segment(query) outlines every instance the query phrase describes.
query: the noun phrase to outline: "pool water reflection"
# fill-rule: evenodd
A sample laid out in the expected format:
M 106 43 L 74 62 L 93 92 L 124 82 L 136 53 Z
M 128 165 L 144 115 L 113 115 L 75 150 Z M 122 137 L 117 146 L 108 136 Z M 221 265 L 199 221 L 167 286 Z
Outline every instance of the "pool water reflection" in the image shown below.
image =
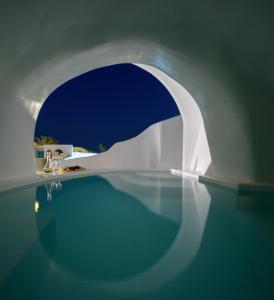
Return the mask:
M 274 295 L 272 280 L 274 273 L 274 212 L 271 194 L 260 194 L 238 195 L 230 191 L 205 186 L 194 180 L 176 177 L 166 172 L 116 172 L 35 186 L 29 186 L 0 194 L 0 217 L 1 252 L 0 299 L 173 299 L 272 299 Z

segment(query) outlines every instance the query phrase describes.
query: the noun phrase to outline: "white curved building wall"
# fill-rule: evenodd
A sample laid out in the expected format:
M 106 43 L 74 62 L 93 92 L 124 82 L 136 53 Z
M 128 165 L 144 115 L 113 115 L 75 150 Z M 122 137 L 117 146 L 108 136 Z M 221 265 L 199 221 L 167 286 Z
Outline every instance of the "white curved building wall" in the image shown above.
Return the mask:
M 165 73 L 151 66 L 140 64 L 136 64 L 141 68 L 149 72 L 161 82 L 165 86 L 172 96 L 177 105 L 180 112 L 183 117 L 184 128 L 183 129 L 183 144 L 182 163 L 179 169 L 185 172 L 203 175 L 206 173 L 212 161 L 203 119 L 200 109 L 195 101 L 185 88 Z
M 10 86 L 5 97 L 5 101 L 1 103 L 2 107 L 1 114 L 2 131 L 1 163 L 3 167 L 0 172 L 0 180 L 23 177 L 34 176 L 36 171 L 32 143 L 36 118 L 40 108 L 48 95 L 64 82 L 86 71 L 110 64 L 125 62 L 150 62 L 163 68 L 165 66 L 165 73 L 170 73 L 180 80 L 188 76 L 193 77 L 191 81 L 184 84 L 193 89 L 193 78 L 195 78 L 197 85 L 202 85 L 201 89 L 209 93 L 208 100 L 214 103 L 202 103 L 201 99 L 205 102 L 207 98 L 202 99 L 196 90 L 192 93 L 197 101 L 204 116 L 205 126 L 212 156 L 212 162 L 208 174 L 215 177 L 235 177 L 253 180 L 253 166 L 250 162 L 250 148 L 244 114 L 239 118 L 234 117 L 235 112 L 240 114 L 239 106 L 235 107 L 224 90 L 221 98 L 219 91 L 220 86 L 216 86 L 216 82 L 212 83 L 207 77 L 203 77 L 200 71 L 198 76 L 190 65 L 186 70 L 176 56 L 172 56 L 167 49 L 159 54 L 159 46 L 149 43 L 129 42 L 110 43 L 94 49 L 68 57 L 62 57 L 55 61 L 51 61 L 41 66 L 31 73 L 22 81 L 13 86 L 11 81 L 6 87 Z M 223 140 L 224 129 L 227 137 Z M 181 111 L 180 103 L 176 102 Z M 197 126 L 195 132 L 200 131 Z M 215 125 L 221 122 L 222 126 Z M 169 66 L 176 65 L 174 69 Z M 185 150 L 186 157 L 193 157 L 187 155 Z M 195 143 L 192 143 L 192 150 Z M 187 160 L 188 165 L 192 164 Z M 211 115 L 212 111 L 216 113 Z
M 205 121 L 204 126 L 207 133 L 211 154 L 213 154 L 211 165 L 207 173 L 215 177 L 233 177 L 236 172 L 238 178 L 252 179 L 253 173 L 253 166 L 250 162 L 250 148 L 244 114 L 239 118 L 234 117 L 235 112 L 240 113 L 239 106 L 234 107 L 231 101 L 225 97 L 231 97 L 224 90 L 221 99 L 219 92 L 220 87 L 210 81 L 207 75 L 206 78 L 191 65 L 186 70 L 180 61 L 166 49 L 160 52 L 158 45 L 151 43 L 144 43 L 133 41 L 106 44 L 88 51 L 67 57 L 62 57 L 37 68 L 22 81 L 16 85 L 16 89 L 12 88 L 8 91 L 11 95 L 7 95 L 2 107 L 10 113 L 2 114 L 1 120 L 4 130 L 2 134 L 3 143 L 1 161 L 3 168 L 0 172 L 0 180 L 7 179 L 34 176 L 36 171 L 32 143 L 36 118 L 43 103 L 49 94 L 66 81 L 89 70 L 111 64 L 126 62 L 141 62 L 140 66 L 144 68 L 147 62 L 160 66 L 165 72 L 155 72 L 156 68 L 148 68 L 158 79 L 166 73 L 172 75 L 178 80 L 167 80 L 173 76 L 167 76 L 161 81 L 166 83 L 184 118 L 193 119 L 188 110 L 192 106 L 184 105 L 177 96 L 183 94 L 182 99 L 189 100 L 189 94 L 180 83 L 180 79 L 188 76 L 193 77 L 189 83 L 186 79 L 185 86 L 189 86 L 190 90 L 193 89 L 193 78 L 198 82 L 195 82 L 210 94 L 208 100 L 213 101 L 212 106 L 209 102 L 207 107 L 201 100 L 201 95 L 194 91 L 194 97 L 199 105 Z M 184 149 L 183 170 L 191 172 L 195 171 L 197 164 L 193 159 L 193 155 L 200 126 L 198 122 L 185 122 L 184 131 L 188 130 L 189 136 L 185 131 L 184 136 L 188 142 L 183 144 L 191 150 Z M 226 139 L 223 139 L 223 132 L 224 128 L 226 132 Z M 212 110 L 218 112 L 209 117 Z M 222 126 L 215 125 L 221 122 Z M 176 68 L 170 68 L 173 64 Z M 217 95 L 211 94 L 217 91 Z M 202 100 L 206 102 L 206 97 Z
M 83 163 L 79 158 L 76 163 L 90 169 L 116 169 L 153 168 L 168 169 L 175 168 L 185 172 L 204 175 L 208 169 L 212 161 L 204 124 L 201 112 L 196 102 L 183 86 L 178 83 L 169 76 L 161 71 L 151 66 L 141 64 L 137 64 L 137 66 L 147 71 L 160 81 L 168 90 L 176 103 L 183 118 L 183 122 L 184 126 L 181 125 L 182 121 L 181 117 L 155 124 L 138 137 L 122 143 L 113 147 L 107 154 L 99 157 L 86 158 Z
M 135 170 L 138 169 L 169 169 L 173 168 L 180 169 L 182 164 L 183 127 L 181 115 L 173 118 L 154 124 L 148 128 L 138 136 L 126 141 L 115 144 L 107 151 L 92 157 L 82 158 L 69 160 L 67 163 L 65 160 L 64 165 L 80 165 L 90 170 L 117 169 Z
M 0 180 L 32 176 L 36 173 L 32 143 L 36 117 L 42 104 L 49 94 L 64 82 L 87 71 L 108 65 L 127 62 L 150 65 L 162 71 L 184 87 L 193 96 L 201 111 L 212 159 L 207 175 L 219 178 L 232 178 L 241 181 L 249 181 L 274 182 L 273 140 L 273 72 L 271 68 L 272 62 L 273 45 L 269 28 L 273 28 L 273 18 L 269 12 L 269 7 L 260 2 L 254 3 L 252 9 L 247 9 L 246 4 L 241 0 L 237 2 L 237 6 L 230 2 L 215 6 L 212 14 L 212 2 L 205 0 L 201 7 L 194 1 L 171 0 L 167 9 L 154 1 L 134 1 L 127 7 L 124 3 L 110 0 L 105 4 L 100 1 L 74 1 L 43 2 L 31 1 L 27 4 L 22 1 L 17 0 L 2 4 L 0 12 L 1 27 L 0 70 L 0 134 L 1 138 L 0 157 Z M 199 162 L 195 160 L 186 162 L 195 169 Z M 256 23 L 256 29 L 250 36 L 250 28 Z

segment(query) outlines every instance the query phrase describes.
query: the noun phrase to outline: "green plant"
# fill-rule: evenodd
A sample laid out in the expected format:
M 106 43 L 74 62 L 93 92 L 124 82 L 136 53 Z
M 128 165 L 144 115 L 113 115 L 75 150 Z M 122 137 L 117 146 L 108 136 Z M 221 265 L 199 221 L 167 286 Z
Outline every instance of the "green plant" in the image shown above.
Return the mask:
M 98 147 L 99 154 L 100 153 L 105 152 L 107 149 L 103 144 L 99 144 Z
M 35 141 L 37 145 L 49 145 L 56 144 L 60 143 L 54 138 L 49 136 L 43 136 L 35 138 Z

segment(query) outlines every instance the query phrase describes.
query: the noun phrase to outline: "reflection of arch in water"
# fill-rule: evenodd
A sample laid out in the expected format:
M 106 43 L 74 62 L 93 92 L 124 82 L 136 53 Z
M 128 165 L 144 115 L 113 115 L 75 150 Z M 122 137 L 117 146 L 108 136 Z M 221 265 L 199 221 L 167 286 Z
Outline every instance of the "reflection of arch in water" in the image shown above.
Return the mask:
M 114 280 L 131 277 L 154 265 L 165 253 L 176 237 L 179 225 L 167 219 L 162 218 L 146 209 L 140 201 L 127 193 L 115 190 L 107 180 L 97 176 L 94 176 L 63 183 L 63 193 L 54 195 L 51 202 L 47 201 L 44 187 L 38 188 L 37 195 L 41 204 L 41 209 L 36 218 L 41 244 L 55 264 L 69 272 L 88 278 L 96 282 L 100 280 Z
M 86 289 L 88 285 L 92 290 L 101 290 L 105 292 L 117 293 L 125 290 L 129 293 L 133 294 L 145 292 L 161 286 L 168 282 L 173 278 L 180 273 L 191 263 L 198 251 L 201 243 L 206 222 L 210 201 L 210 196 L 205 186 L 189 179 L 182 178 L 182 183 L 183 190 L 182 199 L 182 212 L 183 216 L 180 228 L 174 241 L 166 253 L 152 266 L 144 271 L 132 277 L 123 280 L 94 281 L 80 277 L 76 274 L 72 273 L 68 273 L 59 265 L 52 261 L 50 266 L 54 269 L 55 275 L 67 281 L 67 285 L 72 284 Z M 126 183 L 123 190 L 130 193 L 129 187 Z
M 166 283 L 184 270 L 191 262 L 195 257 L 199 249 L 200 244 L 202 240 L 204 229 L 206 222 L 210 201 L 210 196 L 205 186 L 198 183 L 198 182 L 183 178 L 182 181 L 183 193 L 182 197 L 183 204 L 182 208 L 183 212 L 182 222 L 176 238 L 166 254 L 152 268 L 141 274 L 128 280 L 122 282 L 108 283 L 103 286 L 112 290 L 126 290 L 130 293 L 137 293 L 156 288 Z
M 116 189 L 127 193 L 135 197 L 149 210 L 153 213 L 162 217 L 170 220 L 179 224 L 182 222 L 182 184 L 180 179 L 166 172 L 145 172 L 140 171 L 136 172 L 124 172 L 101 174 L 101 176 L 109 181 Z

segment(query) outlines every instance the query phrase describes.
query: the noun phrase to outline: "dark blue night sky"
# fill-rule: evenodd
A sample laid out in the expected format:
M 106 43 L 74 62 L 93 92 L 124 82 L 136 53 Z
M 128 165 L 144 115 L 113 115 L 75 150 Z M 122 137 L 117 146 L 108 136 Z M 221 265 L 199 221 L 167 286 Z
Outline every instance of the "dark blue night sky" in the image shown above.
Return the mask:
M 62 144 L 72 144 L 75 146 L 81 146 L 96 152 L 100 143 L 109 148 L 117 142 L 126 140 L 139 134 L 148 127 L 154 123 L 179 115 L 178 109 L 172 97 L 163 85 L 149 73 L 132 64 L 119 64 L 94 70 L 79 76 L 67 82 L 55 90 L 48 98 L 44 104 L 39 114 L 36 125 L 35 133 L 35 137 L 43 135 L 51 136 L 55 138 Z

